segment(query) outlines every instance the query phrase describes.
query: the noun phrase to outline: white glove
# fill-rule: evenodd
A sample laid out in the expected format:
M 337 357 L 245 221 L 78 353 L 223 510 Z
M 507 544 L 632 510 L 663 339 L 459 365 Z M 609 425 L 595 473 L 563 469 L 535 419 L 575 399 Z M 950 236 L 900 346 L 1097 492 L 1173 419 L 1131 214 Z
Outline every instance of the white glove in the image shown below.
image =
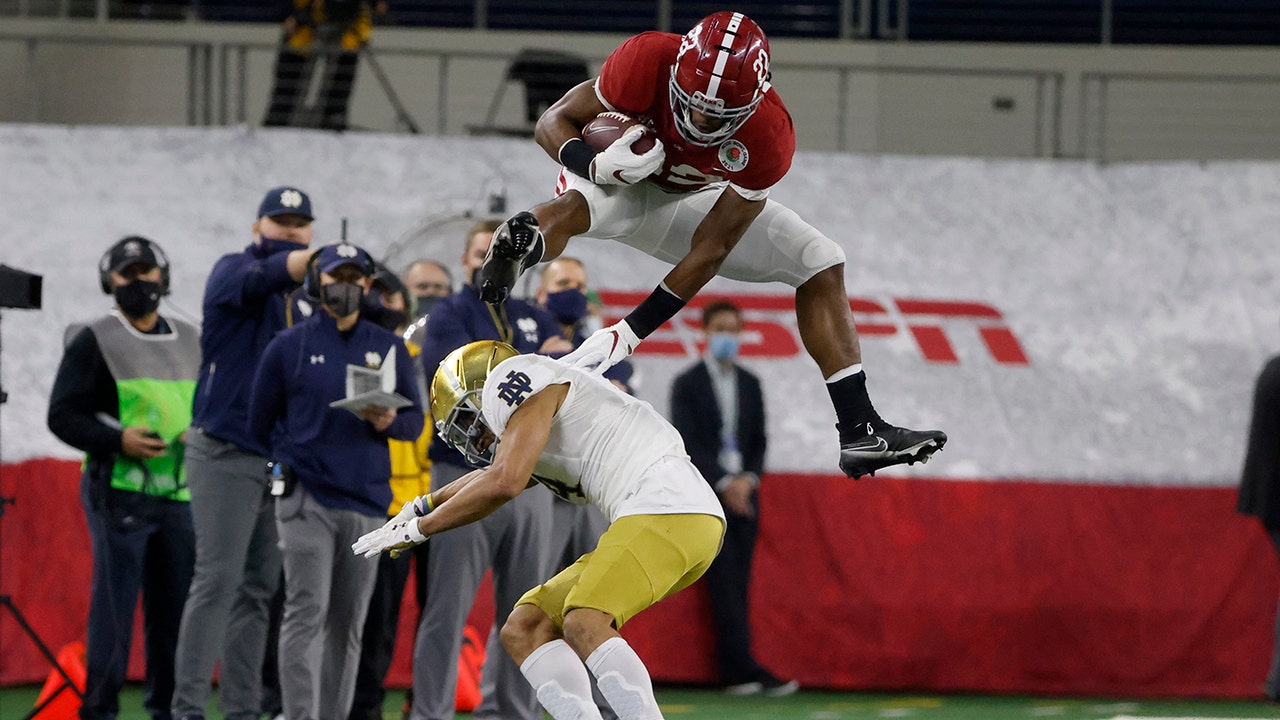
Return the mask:
M 351 546 L 354 554 L 370 558 L 375 557 L 384 551 L 391 551 L 393 557 L 398 556 L 399 552 L 426 541 L 427 537 L 420 532 L 417 526 L 418 517 L 405 520 L 391 519 L 384 526 L 362 536 Z
M 391 522 L 400 522 L 424 516 L 429 512 L 426 502 L 426 495 L 416 497 L 406 502 L 398 513 L 392 518 Z
M 590 166 L 592 179 L 596 184 L 629 185 L 639 182 L 660 169 L 665 159 L 665 153 L 661 141 L 655 138 L 655 146 L 643 154 L 636 154 L 631 148 L 631 144 L 637 140 L 646 130 L 645 126 L 637 124 L 626 131 L 604 150 L 596 155 Z
M 600 375 L 633 353 L 640 341 L 625 319 L 616 324 L 600 329 L 587 338 L 578 348 L 562 357 L 560 361 L 575 367 L 591 371 L 595 374 Z

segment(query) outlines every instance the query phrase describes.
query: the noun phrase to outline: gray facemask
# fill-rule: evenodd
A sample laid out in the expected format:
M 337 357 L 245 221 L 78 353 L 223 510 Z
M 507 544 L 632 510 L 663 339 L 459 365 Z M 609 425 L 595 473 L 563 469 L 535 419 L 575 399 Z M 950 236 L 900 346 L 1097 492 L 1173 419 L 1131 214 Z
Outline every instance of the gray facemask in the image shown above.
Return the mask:
M 354 283 L 335 283 L 322 286 L 321 291 L 322 302 L 335 316 L 344 317 L 358 311 L 361 305 L 361 299 L 364 293 L 363 287 Z

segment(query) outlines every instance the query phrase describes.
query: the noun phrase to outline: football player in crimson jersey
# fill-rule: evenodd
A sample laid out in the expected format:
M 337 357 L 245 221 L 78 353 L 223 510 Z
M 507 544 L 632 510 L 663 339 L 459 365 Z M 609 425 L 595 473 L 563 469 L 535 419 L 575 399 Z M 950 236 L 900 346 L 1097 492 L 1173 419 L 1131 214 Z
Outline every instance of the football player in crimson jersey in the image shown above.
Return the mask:
M 623 320 L 596 333 L 565 359 L 600 372 L 632 353 L 640 341 L 677 313 L 715 275 L 751 282 L 782 281 L 796 288 L 796 312 L 802 341 L 824 376 L 836 412 L 841 446 L 839 468 L 854 478 L 887 466 L 926 460 L 947 442 L 944 432 L 902 429 L 881 420 L 869 399 L 858 339 L 844 285 L 844 254 L 842 248 L 767 194 L 789 169 L 796 145 L 790 116 L 770 82 L 768 41 L 759 26 L 739 12 L 718 12 L 703 19 L 684 36 L 650 31 L 627 39 L 605 62 L 598 77 L 570 90 L 541 116 L 535 128 L 535 141 L 563 165 L 555 199 L 508 219 L 496 232 L 479 279 L 483 300 L 501 302 L 526 267 L 559 256 L 570 238 L 580 234 L 622 242 L 675 265 L 654 292 Z M 658 141 L 650 151 L 637 155 L 630 147 L 644 129 L 635 125 L 599 154 L 579 138 L 583 126 L 606 110 L 631 115 L 656 132 Z

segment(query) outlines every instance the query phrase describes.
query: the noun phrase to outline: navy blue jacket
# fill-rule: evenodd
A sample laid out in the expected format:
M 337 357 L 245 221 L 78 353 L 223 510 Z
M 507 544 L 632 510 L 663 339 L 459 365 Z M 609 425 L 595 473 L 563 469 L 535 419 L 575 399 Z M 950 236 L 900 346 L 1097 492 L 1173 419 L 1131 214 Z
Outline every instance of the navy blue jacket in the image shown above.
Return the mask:
M 293 469 L 300 483 L 324 507 L 349 510 L 383 518 L 391 501 L 389 438 L 412 441 L 422 433 L 424 418 L 410 356 L 400 336 L 371 322 L 361 320 L 349 331 L 340 333 L 334 319 L 321 309 L 308 319 L 280 333 L 266 348 L 253 381 L 249 429 L 256 442 L 270 446 L 269 456 Z M 395 419 L 384 433 L 346 409 L 330 408 L 328 403 L 345 397 L 346 365 L 369 366 L 370 353 L 377 354 L 376 367 L 391 347 L 395 347 L 396 392 L 414 402 L 412 406 L 400 408 Z
M 440 362 L 452 351 L 468 343 L 480 340 L 501 340 L 511 343 L 519 353 L 536 353 L 547 339 L 560 334 L 559 325 L 549 313 L 529 303 L 516 299 L 508 299 L 503 306 L 512 336 L 504 337 L 487 304 L 480 300 L 478 293 L 471 285 L 464 285 L 457 293 L 439 300 L 433 308 L 426 325 L 420 357 L 428 388 Z M 467 465 L 463 455 L 449 446 L 435 433 L 429 451 L 430 460 L 461 466 Z
M 202 362 L 193 405 L 193 426 L 218 439 L 232 443 L 244 450 L 266 456 L 268 448 L 250 435 L 248 428 L 249 392 L 258 360 L 273 337 L 285 327 L 286 294 L 299 286 L 287 272 L 288 252 L 282 251 L 266 256 L 258 245 L 252 244 L 242 252 L 224 255 L 214 266 L 207 281 L 204 297 L 201 340 Z

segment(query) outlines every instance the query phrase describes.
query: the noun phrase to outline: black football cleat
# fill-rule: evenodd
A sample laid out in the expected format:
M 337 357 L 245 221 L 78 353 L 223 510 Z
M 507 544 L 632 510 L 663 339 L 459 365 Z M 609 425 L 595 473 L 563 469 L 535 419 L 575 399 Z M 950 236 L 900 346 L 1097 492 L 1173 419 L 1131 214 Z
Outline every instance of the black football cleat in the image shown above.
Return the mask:
M 863 475 L 874 475 L 875 471 L 892 465 L 922 463 L 927 462 L 934 453 L 943 448 L 947 439 L 946 433 L 937 430 L 919 431 L 902 428 L 881 422 L 874 428 L 871 423 L 864 424 L 867 432 L 865 436 L 841 445 L 839 467 L 849 477 L 856 479 Z
M 521 273 L 530 266 L 540 261 L 545 249 L 545 244 L 535 216 L 528 212 L 521 212 L 503 223 L 495 232 L 482 267 L 478 270 L 477 283 L 480 299 L 491 304 L 501 304 L 510 296 Z

